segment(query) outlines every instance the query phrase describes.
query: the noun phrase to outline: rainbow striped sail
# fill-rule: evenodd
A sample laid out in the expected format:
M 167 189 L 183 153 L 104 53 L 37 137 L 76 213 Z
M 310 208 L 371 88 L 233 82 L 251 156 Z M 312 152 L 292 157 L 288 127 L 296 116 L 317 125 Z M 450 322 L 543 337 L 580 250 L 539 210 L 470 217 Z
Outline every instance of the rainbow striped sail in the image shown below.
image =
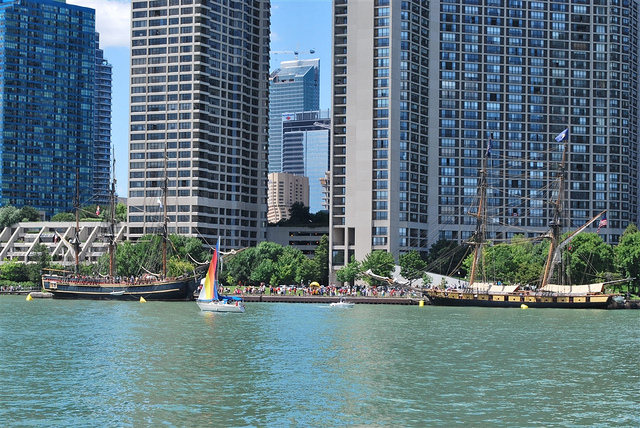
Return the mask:
M 209 302 L 215 300 L 219 300 L 218 291 L 218 271 L 219 245 L 219 239 L 218 241 L 212 257 L 203 285 L 198 297 L 198 301 L 205 302 Z

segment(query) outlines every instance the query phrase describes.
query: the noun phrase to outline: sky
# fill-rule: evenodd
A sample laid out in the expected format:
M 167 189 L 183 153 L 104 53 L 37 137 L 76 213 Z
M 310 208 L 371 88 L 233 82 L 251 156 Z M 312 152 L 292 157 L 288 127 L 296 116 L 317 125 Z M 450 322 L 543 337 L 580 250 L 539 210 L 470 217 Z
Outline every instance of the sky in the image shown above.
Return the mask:
M 67 3 L 88 7 L 96 10 L 96 29 L 100 34 L 100 48 L 104 50 L 105 59 L 113 66 L 112 123 L 112 140 L 116 159 L 115 174 L 117 182 L 116 189 L 118 196 L 126 197 L 128 184 L 128 137 L 129 115 L 129 79 L 131 0 L 67 0 Z M 298 59 L 320 58 L 320 109 L 330 109 L 330 77 L 332 6 L 331 0 L 271 0 L 271 51 L 284 52 L 299 52 Z M 288 53 L 273 53 L 271 57 L 270 70 L 277 68 L 281 62 L 295 59 L 295 55 Z M 315 50 L 315 54 L 309 54 L 310 50 Z

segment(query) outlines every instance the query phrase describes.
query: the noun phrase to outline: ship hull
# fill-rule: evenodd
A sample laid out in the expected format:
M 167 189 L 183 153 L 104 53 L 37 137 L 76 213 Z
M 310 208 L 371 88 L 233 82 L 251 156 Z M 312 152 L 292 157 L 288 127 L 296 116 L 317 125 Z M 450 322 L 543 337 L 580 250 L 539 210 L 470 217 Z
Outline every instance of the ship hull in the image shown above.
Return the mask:
M 147 300 L 174 301 L 182 301 L 193 300 L 193 293 L 197 283 L 191 278 L 160 281 L 152 281 L 140 284 L 103 282 L 84 280 L 71 280 L 61 277 L 44 275 L 42 279 L 43 290 L 52 293 L 53 298 L 62 299 L 118 300 L 140 300 L 141 297 Z
M 452 292 L 428 292 L 427 296 L 432 305 L 437 306 L 457 306 L 519 308 L 525 305 L 529 308 L 550 308 L 573 309 L 607 309 L 613 302 L 614 295 L 610 294 L 594 295 L 561 296 L 551 295 L 489 294 L 479 294 Z

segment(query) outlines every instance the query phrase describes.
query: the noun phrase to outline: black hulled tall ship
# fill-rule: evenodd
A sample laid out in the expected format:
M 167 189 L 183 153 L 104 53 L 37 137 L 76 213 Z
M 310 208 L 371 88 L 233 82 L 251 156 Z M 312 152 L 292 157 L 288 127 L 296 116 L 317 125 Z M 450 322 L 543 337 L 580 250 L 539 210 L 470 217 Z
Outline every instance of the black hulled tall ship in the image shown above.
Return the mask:
M 158 274 L 146 273 L 138 277 L 120 277 L 115 274 L 115 253 L 116 247 L 115 224 L 115 209 L 116 205 L 115 190 L 115 179 L 112 184 L 109 228 L 104 237 L 108 240 L 109 256 L 109 274 L 105 276 L 88 276 L 79 274 L 79 255 L 81 251 L 81 243 L 79 237 L 79 195 L 76 195 L 75 205 L 76 209 L 76 224 L 75 235 L 70 243 L 73 247 L 75 252 L 75 270 L 71 272 L 55 270 L 49 270 L 42 275 L 42 284 L 44 291 L 52 293 L 54 298 L 67 299 L 124 300 L 147 300 L 178 301 L 193 300 L 194 294 L 197 284 L 195 274 L 171 278 L 167 277 L 167 246 L 168 238 L 166 193 L 166 177 L 163 208 L 162 249 L 162 272 Z

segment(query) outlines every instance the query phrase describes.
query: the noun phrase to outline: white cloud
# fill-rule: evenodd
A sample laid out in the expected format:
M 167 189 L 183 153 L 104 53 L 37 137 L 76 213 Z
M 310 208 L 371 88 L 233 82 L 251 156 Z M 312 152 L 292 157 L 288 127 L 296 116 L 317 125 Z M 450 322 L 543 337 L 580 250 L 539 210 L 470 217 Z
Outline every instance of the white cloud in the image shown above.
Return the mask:
M 67 0 L 67 3 L 91 8 L 96 10 L 96 29 L 100 34 L 100 48 L 115 47 L 130 47 L 130 41 L 131 0 Z

